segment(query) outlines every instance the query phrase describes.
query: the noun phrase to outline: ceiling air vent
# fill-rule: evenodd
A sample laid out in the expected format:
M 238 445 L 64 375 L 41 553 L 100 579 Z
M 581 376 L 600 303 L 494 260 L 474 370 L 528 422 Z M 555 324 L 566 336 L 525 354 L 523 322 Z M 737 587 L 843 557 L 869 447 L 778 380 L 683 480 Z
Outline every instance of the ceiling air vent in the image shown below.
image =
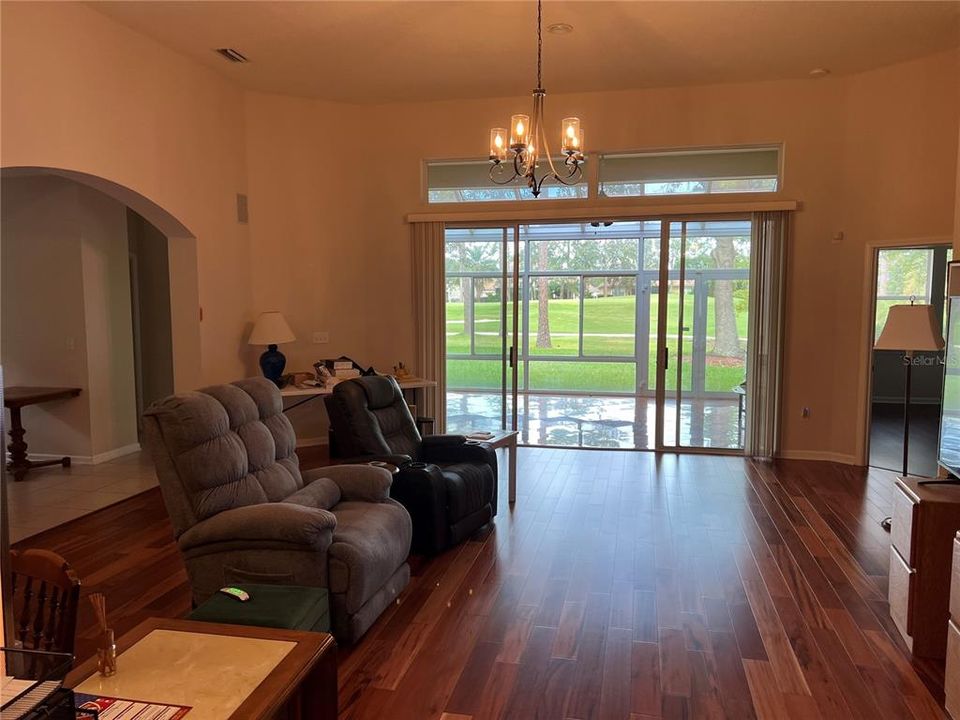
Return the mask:
M 232 63 L 248 63 L 249 59 L 237 50 L 232 48 L 219 48 L 215 51 Z

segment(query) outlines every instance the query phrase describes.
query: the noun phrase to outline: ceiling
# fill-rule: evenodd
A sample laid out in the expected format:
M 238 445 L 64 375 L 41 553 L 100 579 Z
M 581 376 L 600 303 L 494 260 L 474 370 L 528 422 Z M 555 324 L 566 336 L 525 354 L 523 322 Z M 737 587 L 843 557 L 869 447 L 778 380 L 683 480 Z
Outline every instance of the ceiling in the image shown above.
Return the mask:
M 90 7 L 195 59 L 249 89 L 356 103 L 472 98 L 527 94 L 535 84 L 535 5 L 534 1 L 433 1 L 174 2 L 93 2 Z M 960 2 L 845 2 L 597 2 L 545 0 L 544 25 L 563 22 L 575 26 L 567 36 L 544 33 L 544 88 L 553 93 L 675 86 L 809 77 L 811 68 L 829 68 L 834 75 L 856 72 L 919 57 L 960 45 Z M 235 48 L 250 58 L 250 64 L 230 64 L 212 50 L 221 47 Z

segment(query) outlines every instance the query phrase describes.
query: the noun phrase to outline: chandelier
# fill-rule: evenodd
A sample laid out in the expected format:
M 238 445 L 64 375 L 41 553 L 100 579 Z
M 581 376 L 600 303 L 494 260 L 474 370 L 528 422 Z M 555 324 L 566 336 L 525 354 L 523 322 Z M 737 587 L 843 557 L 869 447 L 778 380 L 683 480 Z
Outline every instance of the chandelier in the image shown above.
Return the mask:
M 564 185 L 573 185 L 580 181 L 583 173 L 582 165 L 585 160 L 583 152 L 583 131 L 578 117 L 568 117 L 561 121 L 561 151 L 565 157 L 559 171 L 551 155 L 543 122 L 544 100 L 546 93 L 542 86 L 542 0 L 538 0 L 537 17 L 537 86 L 533 93 L 533 115 L 517 114 L 512 116 L 509 131 L 504 128 L 493 128 L 490 132 L 490 159 L 492 163 L 489 173 L 491 181 L 498 185 L 504 185 L 515 182 L 524 182 L 530 189 L 534 197 L 539 197 L 544 180 L 550 178 Z M 537 176 L 541 158 L 545 158 L 549 171 Z

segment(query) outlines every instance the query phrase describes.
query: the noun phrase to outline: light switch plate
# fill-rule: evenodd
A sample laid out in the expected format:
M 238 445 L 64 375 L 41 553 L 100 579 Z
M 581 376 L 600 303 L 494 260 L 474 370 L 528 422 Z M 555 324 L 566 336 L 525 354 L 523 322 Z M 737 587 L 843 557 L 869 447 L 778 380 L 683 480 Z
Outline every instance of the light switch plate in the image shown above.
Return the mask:
M 324 344 L 329 342 L 329 332 L 313 332 L 313 344 Z

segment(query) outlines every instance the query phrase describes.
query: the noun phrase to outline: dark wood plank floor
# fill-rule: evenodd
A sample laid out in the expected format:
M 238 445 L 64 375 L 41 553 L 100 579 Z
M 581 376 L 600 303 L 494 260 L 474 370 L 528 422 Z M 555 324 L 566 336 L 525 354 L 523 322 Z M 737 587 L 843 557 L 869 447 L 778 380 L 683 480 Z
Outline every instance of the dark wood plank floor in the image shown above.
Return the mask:
M 826 463 L 791 461 L 767 464 L 726 457 L 654 455 L 647 453 L 520 449 L 519 498 L 514 510 L 502 503 L 495 530 L 429 561 L 415 562 L 412 584 L 357 646 L 341 651 L 341 717 L 357 720 L 486 720 L 490 718 L 580 720 L 662 718 L 942 718 L 942 667 L 936 663 L 912 664 L 889 618 L 885 597 L 888 537 L 877 524 L 887 512 L 893 475 Z M 157 490 L 24 542 L 57 550 L 75 565 L 88 591 L 107 593 L 112 624 L 122 632 L 149 615 L 181 615 L 189 607 L 186 580 Z M 92 619 L 84 610 L 78 651 L 90 653 Z

